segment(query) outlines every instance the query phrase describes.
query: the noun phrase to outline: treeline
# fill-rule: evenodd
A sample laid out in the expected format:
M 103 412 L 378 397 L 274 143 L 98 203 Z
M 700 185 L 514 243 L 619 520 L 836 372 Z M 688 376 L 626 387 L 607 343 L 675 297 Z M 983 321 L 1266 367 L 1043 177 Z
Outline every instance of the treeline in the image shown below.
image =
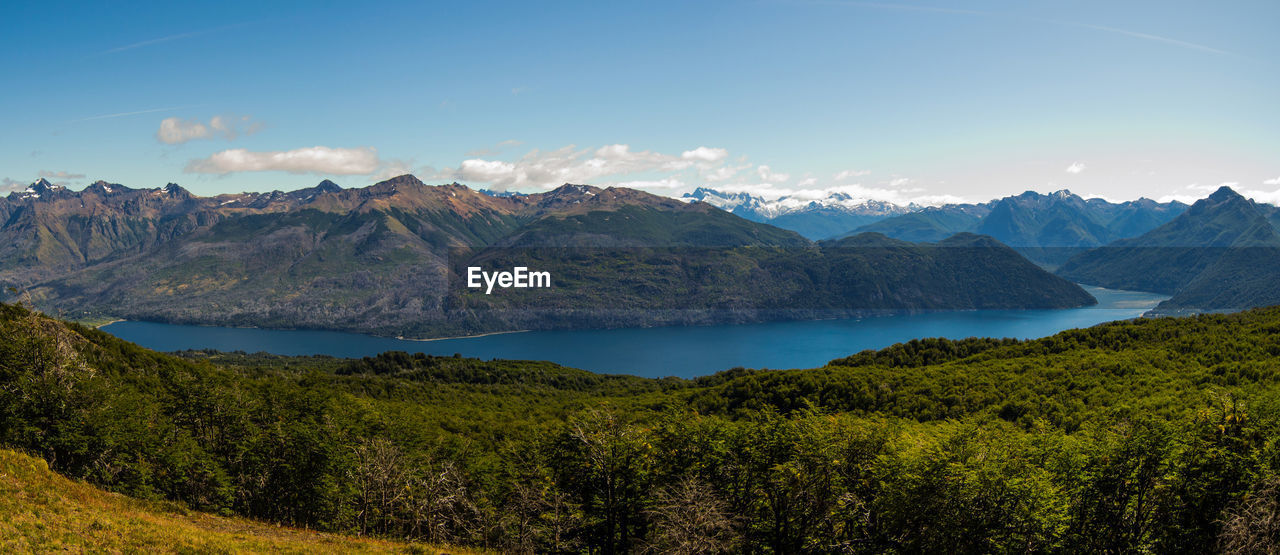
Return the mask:
M 796 553 L 1146 551 L 1160 552 L 1257 551 L 1280 545 L 1280 393 L 1275 386 L 1280 350 L 1280 310 L 1105 325 L 1034 341 L 919 341 L 849 357 L 815 370 L 763 372 L 739 369 L 695 381 L 598 375 L 548 364 L 391 353 L 357 360 L 200 353 L 182 358 L 150 352 L 93 329 L 57 322 L 12 305 L 0 307 L 0 443 L 42 456 L 60 471 L 135 497 L 176 500 L 193 508 L 328 530 L 488 547 L 508 552 Z

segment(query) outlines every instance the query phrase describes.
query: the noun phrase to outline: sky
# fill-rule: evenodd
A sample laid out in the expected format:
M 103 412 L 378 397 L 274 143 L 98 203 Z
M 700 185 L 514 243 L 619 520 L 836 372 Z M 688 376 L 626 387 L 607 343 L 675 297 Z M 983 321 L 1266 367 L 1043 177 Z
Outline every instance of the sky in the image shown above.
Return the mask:
M 748 2 L 224 2 L 210 3 L 6 2 L 0 29 L 0 195 L 42 178 L 77 189 L 100 179 L 139 188 L 178 183 L 198 194 L 298 189 L 329 178 L 345 187 L 360 187 L 407 172 L 429 183 L 461 182 L 475 188 L 537 192 L 568 182 L 628 186 L 675 197 L 701 186 L 767 196 L 821 197 L 833 192 L 903 204 L 981 201 L 1029 190 L 1060 190 L 1111 199 L 1195 200 L 1225 183 L 1261 201 L 1280 202 L 1280 2 L 940 1 L 885 2 L 772 0 Z

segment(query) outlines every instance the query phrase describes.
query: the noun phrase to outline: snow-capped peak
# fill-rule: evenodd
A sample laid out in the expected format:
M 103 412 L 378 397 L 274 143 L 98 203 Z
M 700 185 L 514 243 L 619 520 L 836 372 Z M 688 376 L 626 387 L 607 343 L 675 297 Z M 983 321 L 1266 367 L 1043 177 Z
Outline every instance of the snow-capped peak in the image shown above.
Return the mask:
M 700 187 L 691 193 L 685 193 L 684 199 L 703 202 L 729 212 L 752 215 L 764 219 L 770 219 L 789 214 L 824 210 L 842 212 L 861 215 L 893 215 L 905 213 L 911 210 L 889 202 L 872 199 L 857 198 L 843 192 L 834 192 L 823 198 L 817 198 L 793 196 L 783 196 L 773 199 L 768 199 L 743 192 L 731 193 Z

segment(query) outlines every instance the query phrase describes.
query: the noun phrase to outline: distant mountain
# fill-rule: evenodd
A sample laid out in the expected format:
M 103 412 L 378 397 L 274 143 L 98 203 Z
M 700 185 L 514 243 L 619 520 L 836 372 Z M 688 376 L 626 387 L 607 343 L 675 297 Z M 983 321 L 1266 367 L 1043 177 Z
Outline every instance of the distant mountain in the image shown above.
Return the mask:
M 1187 207 L 1176 202 L 1162 204 L 1146 199 L 1113 204 L 1102 199 L 1084 199 L 1064 189 L 1046 195 L 1031 191 L 982 204 L 960 204 L 927 209 L 890 218 L 858 228 L 854 232 L 877 232 L 906 240 L 931 241 L 964 231 L 988 235 L 1018 250 L 1033 260 L 1049 264 L 1058 264 L 1084 249 L 1100 246 L 1115 240 L 1141 234 L 1175 217 Z
M 1058 274 L 1073 280 L 1113 288 L 1143 290 L 1169 294 L 1174 297 L 1158 306 L 1156 311 L 1233 309 L 1280 303 L 1280 235 L 1268 217 L 1275 208 L 1254 203 L 1227 187 L 1222 187 L 1207 198 L 1197 202 L 1177 218 L 1136 238 L 1120 240 L 1073 257 L 1058 269 Z
M 822 199 L 802 199 L 791 196 L 785 196 L 775 199 L 768 199 L 743 192 L 727 193 L 708 188 L 699 188 L 683 195 L 683 199 L 706 203 L 749 220 L 766 223 L 797 232 L 809 239 L 818 240 L 842 235 L 855 228 L 892 216 L 906 213 L 919 207 L 913 206 L 903 207 L 887 202 L 868 199 L 858 199 L 843 193 L 834 193 Z
M 479 192 L 486 195 L 497 197 L 512 197 L 527 196 L 527 194 L 514 191 L 498 191 L 487 189 L 480 189 Z
M 802 245 L 783 240 L 714 248 L 695 246 L 661 247 L 606 247 L 565 249 L 563 239 L 549 242 L 556 247 L 485 248 L 466 258 L 466 263 L 492 267 L 528 266 L 548 270 L 565 286 L 536 293 L 492 295 L 456 287 L 448 302 L 479 322 L 498 321 L 529 327 L 570 314 L 609 326 L 763 321 L 847 316 L 882 311 L 972 308 L 1088 306 L 1097 302 L 1077 285 L 1048 273 L 992 238 L 964 233 L 934 244 L 911 243 L 869 233 L 834 241 Z M 563 228 L 578 227 L 569 220 Z
M 75 192 L 40 184 L 6 199 L 0 279 L 42 308 L 76 318 L 116 318 L 202 324 L 344 330 L 420 337 L 517 329 L 719 323 L 808 318 L 883 309 L 1068 307 L 1094 302 L 1082 289 L 1042 271 L 998 243 L 958 244 L 976 239 L 963 237 L 935 245 L 814 243 L 795 233 L 735 216 L 706 203 L 690 203 L 629 189 L 566 185 L 542 194 L 490 196 L 458 184 L 427 186 L 412 176 L 402 176 L 363 188 L 343 189 L 329 182 L 298 191 L 197 197 L 175 185 L 159 189 L 134 189 L 102 182 Z M 523 265 L 553 275 L 552 289 L 513 289 L 492 295 L 466 286 L 463 278 L 474 265 L 491 272 Z
M 289 192 L 247 193 L 198 198 L 175 183 L 152 189 L 133 189 L 122 185 L 98 181 L 79 191 L 72 191 L 41 179 L 23 191 L 0 198 L 0 280 L 23 284 L 124 255 L 137 254 L 202 228 L 212 226 L 229 217 L 290 211 L 322 195 L 336 193 L 343 189 L 327 179 L 314 187 Z
M 938 241 L 957 233 L 970 232 L 976 229 L 982 220 L 991 210 L 991 203 L 985 204 L 952 204 L 939 207 L 929 207 L 918 211 L 884 219 L 877 222 L 859 227 L 847 234 L 851 235 L 872 232 L 907 241 L 924 242 Z
M 961 233 L 934 243 L 914 243 L 893 239 L 877 233 L 863 233 L 854 236 L 821 243 L 834 272 L 839 272 L 829 289 L 836 291 L 844 290 L 846 295 L 879 295 L 903 297 L 902 289 L 913 289 L 923 284 L 922 295 L 962 295 L 963 299 L 942 300 L 946 297 L 935 297 L 933 308 L 958 304 L 970 304 L 979 308 L 992 308 L 1009 302 L 1000 291 L 1009 291 L 1018 298 L 1017 304 L 1028 306 L 1062 305 L 1064 300 L 1083 306 L 1097 303 L 1077 285 L 1066 280 L 1048 281 L 1041 277 L 1042 270 L 1012 249 L 989 236 Z M 1012 285 L 1023 281 L 1038 283 L 1034 290 Z M 987 272 L 982 268 L 999 268 L 998 272 Z

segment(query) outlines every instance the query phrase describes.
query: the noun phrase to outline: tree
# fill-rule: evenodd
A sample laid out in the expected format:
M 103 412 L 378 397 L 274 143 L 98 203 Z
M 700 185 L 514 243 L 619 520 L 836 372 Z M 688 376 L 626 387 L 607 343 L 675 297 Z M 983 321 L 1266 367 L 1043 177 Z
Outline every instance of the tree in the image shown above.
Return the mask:
M 682 555 L 725 553 L 733 551 L 737 543 L 734 519 L 728 512 L 726 504 L 705 484 L 692 477 L 685 477 L 672 485 L 658 490 L 651 507 L 645 511 L 651 522 L 650 537 L 647 548 L 649 552 Z
M 356 517 L 359 529 L 364 534 L 374 533 L 387 535 L 398 525 L 397 510 L 404 505 L 410 488 L 410 478 L 404 466 L 402 454 L 395 446 L 385 439 L 377 438 L 369 440 L 362 440 L 353 448 L 354 464 L 349 471 L 348 477 L 355 489 Z
M 1273 555 L 1280 552 L 1280 477 L 1273 476 L 1260 484 L 1253 493 L 1247 496 L 1237 505 L 1228 509 L 1224 516 L 1222 533 L 1219 538 L 1219 547 L 1224 553 L 1246 555 Z
M 642 494 L 645 490 L 651 448 L 640 428 L 623 420 L 616 412 L 606 409 L 592 409 L 570 420 L 559 448 L 567 459 L 559 467 L 561 483 L 575 493 L 590 522 L 592 542 L 608 554 L 628 552 L 635 539 L 644 533 Z

